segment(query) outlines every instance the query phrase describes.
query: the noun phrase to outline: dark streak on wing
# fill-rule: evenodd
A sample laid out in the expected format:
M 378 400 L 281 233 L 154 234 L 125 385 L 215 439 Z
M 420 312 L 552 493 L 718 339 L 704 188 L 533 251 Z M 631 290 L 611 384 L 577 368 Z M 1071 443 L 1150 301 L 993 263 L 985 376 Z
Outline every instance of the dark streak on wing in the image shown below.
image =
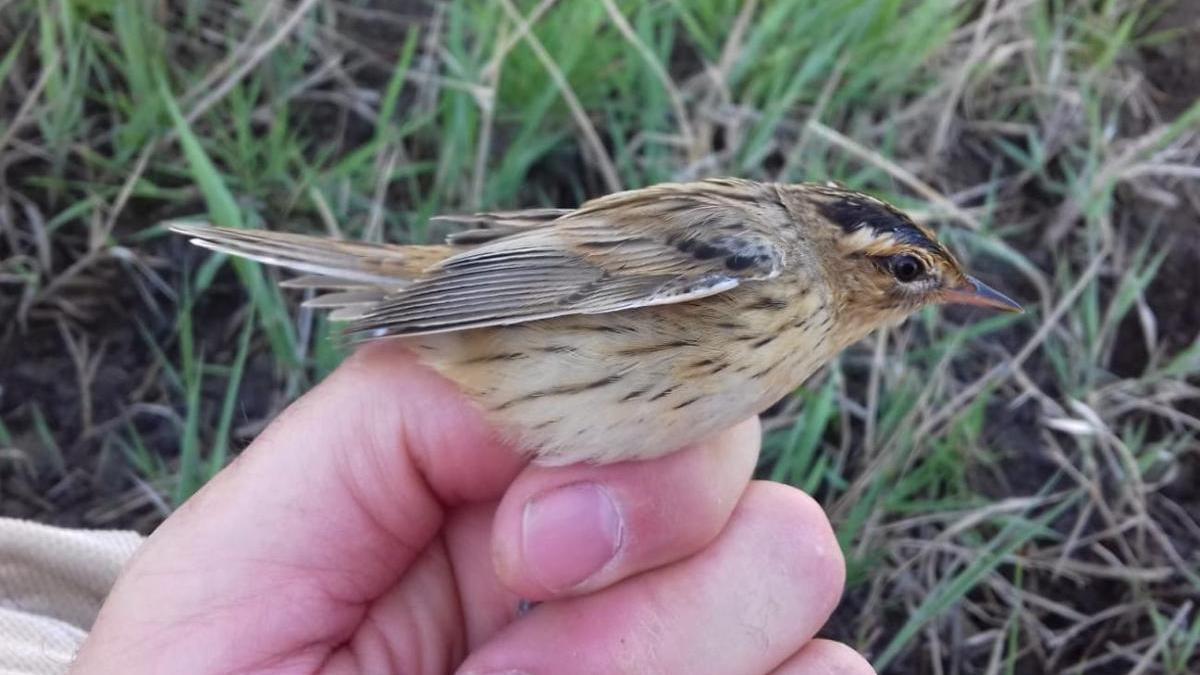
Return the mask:
M 523 212 L 481 214 L 454 218 L 480 227 L 472 235 L 481 245 L 454 253 L 424 270 L 418 278 L 355 315 L 347 331 L 352 339 L 429 334 L 483 327 L 512 325 L 572 315 L 610 313 L 654 305 L 681 303 L 729 291 L 743 283 L 777 278 L 786 264 L 785 247 L 755 221 L 764 201 L 779 200 L 776 186 L 737 180 L 714 180 L 700 183 L 667 185 L 601 197 L 569 212 L 557 209 Z M 619 332 L 611 327 L 595 325 L 586 330 Z
M 767 277 L 774 275 L 782 264 L 779 251 L 770 243 L 757 236 L 747 235 L 742 236 L 721 234 L 716 236 L 703 236 L 708 233 L 705 228 L 695 228 L 700 232 L 705 234 L 698 235 L 694 232 L 688 235 L 670 238 L 667 242 L 681 252 L 701 261 L 721 258 L 726 269 L 731 271 L 738 272 L 754 269 L 757 275 Z
M 660 207 L 660 213 L 664 215 L 682 213 L 692 211 L 697 207 L 693 202 L 679 200 L 675 203 L 668 205 L 664 205 Z M 740 225 L 736 228 L 740 230 Z
M 752 192 L 734 189 L 736 190 L 720 190 L 719 194 L 722 198 L 736 201 L 740 201 L 757 207 L 761 203 L 762 195 L 759 191 Z
M 646 245 L 650 240 L 640 237 L 630 237 L 628 238 L 619 238 L 600 240 L 584 240 L 577 243 L 579 247 L 589 250 L 601 250 L 612 249 L 624 246 Z

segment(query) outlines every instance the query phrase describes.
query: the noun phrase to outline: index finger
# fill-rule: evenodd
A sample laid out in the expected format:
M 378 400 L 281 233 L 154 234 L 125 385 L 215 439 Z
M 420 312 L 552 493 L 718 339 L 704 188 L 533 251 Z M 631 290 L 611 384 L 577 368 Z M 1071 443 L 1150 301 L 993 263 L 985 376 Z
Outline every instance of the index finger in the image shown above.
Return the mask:
M 365 346 L 322 383 L 289 407 L 243 454 L 184 505 L 149 538 L 109 596 L 81 656 L 103 649 L 112 663 L 127 661 L 131 654 L 154 650 L 129 626 L 154 626 L 159 634 L 171 627 L 186 627 L 187 641 L 177 649 L 202 652 L 253 631 L 257 648 L 270 651 L 308 639 L 315 642 L 359 621 L 363 605 L 393 586 L 441 528 L 449 505 L 497 499 L 525 463 L 518 454 L 497 440 L 476 409 L 446 380 L 419 364 L 397 343 Z M 303 609 L 304 621 L 288 613 Z

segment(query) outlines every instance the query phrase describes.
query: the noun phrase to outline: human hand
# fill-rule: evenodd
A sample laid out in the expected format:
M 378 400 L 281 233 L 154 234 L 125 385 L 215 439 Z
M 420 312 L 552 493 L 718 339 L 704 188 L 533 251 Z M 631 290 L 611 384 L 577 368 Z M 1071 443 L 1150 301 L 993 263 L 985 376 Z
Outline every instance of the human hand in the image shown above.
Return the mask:
M 843 561 L 829 524 L 815 501 L 786 485 L 749 481 L 758 451 L 758 422 L 748 421 L 706 442 L 655 460 L 599 466 L 533 467 L 495 439 L 479 415 L 451 384 L 420 365 L 396 343 L 367 345 L 318 387 L 291 406 L 231 465 L 160 526 L 139 551 L 109 596 L 73 668 L 76 673 L 442 673 L 446 672 L 603 673 L 871 673 L 866 661 L 844 645 L 812 638 L 839 600 L 844 578 Z M 516 611 L 521 598 L 545 602 L 521 618 Z

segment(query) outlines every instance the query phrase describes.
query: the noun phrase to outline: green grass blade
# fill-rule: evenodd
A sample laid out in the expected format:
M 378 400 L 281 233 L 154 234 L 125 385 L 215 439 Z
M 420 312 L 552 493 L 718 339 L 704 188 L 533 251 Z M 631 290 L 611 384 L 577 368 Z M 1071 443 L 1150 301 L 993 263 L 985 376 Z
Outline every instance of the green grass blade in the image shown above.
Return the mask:
M 984 576 L 996 570 L 1006 557 L 1026 542 L 1045 531 L 1045 527 L 1078 500 L 1078 496 L 1065 500 L 1041 517 L 1032 522 L 1014 519 L 993 539 L 991 544 L 979 552 L 975 560 L 956 575 L 935 587 L 926 599 L 912 614 L 891 640 L 873 664 L 877 671 L 883 672 L 925 625 L 931 621 L 977 586 Z
M 173 496 L 173 503 L 177 506 L 181 504 L 197 490 L 201 483 L 199 472 L 201 450 L 200 446 L 201 392 L 204 368 L 195 352 L 192 312 L 190 294 L 185 294 L 183 306 L 178 317 L 178 332 L 180 366 L 185 399 L 184 427 L 180 438 L 176 486 Z
M 160 94 L 179 135 L 180 142 L 192 174 L 203 196 L 213 223 L 220 226 L 240 228 L 244 227 L 241 211 L 219 172 L 184 118 L 169 90 L 164 76 L 159 73 Z
M 184 118 L 168 89 L 165 79 L 160 75 L 159 83 L 161 96 L 174 123 L 192 175 L 202 194 L 211 219 L 217 225 L 239 228 L 245 227 L 245 218 L 225 181 Z M 287 309 L 276 289 L 268 288 L 259 265 L 243 259 L 234 259 L 233 264 L 236 272 L 251 298 L 276 357 L 285 367 L 294 368 L 299 366 L 296 360 L 296 340 Z M 200 280 L 207 286 L 215 269 L 206 267 Z
M 247 315 L 239 341 L 238 349 L 228 377 L 227 385 L 215 436 L 214 447 L 208 460 L 207 477 L 213 476 L 225 466 L 228 454 L 229 433 L 238 401 L 238 395 L 248 356 L 254 324 L 253 313 Z

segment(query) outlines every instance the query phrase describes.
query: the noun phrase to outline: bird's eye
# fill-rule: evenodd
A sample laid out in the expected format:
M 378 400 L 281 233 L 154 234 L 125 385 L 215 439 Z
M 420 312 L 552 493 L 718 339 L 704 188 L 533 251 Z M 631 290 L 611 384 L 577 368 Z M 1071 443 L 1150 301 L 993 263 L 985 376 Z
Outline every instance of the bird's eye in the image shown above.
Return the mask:
M 924 266 L 920 260 L 913 256 L 909 255 L 898 255 L 889 259 L 888 265 L 891 272 L 896 279 L 901 282 L 906 283 L 914 281 L 921 277 L 925 272 Z

